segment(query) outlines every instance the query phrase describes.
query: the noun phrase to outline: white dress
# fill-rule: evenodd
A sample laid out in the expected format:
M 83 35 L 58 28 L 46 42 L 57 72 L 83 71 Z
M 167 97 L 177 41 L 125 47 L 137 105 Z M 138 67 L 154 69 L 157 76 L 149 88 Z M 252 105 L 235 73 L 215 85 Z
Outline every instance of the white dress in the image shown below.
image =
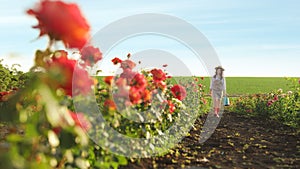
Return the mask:
M 226 90 L 226 82 L 224 77 L 222 78 L 221 78 L 217 76 L 216 77 L 216 78 L 213 77 L 211 81 L 210 88 L 212 91 L 212 97 L 215 99 L 221 99 L 223 96 L 223 94 Z

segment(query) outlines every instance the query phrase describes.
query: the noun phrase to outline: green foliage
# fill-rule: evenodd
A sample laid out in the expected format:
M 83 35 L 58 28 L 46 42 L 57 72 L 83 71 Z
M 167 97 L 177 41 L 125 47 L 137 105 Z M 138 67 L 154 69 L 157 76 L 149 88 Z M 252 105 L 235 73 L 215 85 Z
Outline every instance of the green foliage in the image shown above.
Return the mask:
M 11 66 L 11 68 L 8 67 L 2 64 L 3 59 L 2 61 L 0 58 L 0 92 L 3 91 L 7 91 L 12 90 L 16 88 L 19 88 L 24 87 L 25 83 L 28 79 L 30 75 L 28 74 L 30 73 L 24 73 L 21 71 L 17 70 L 17 66 L 20 66 L 16 64 L 15 64 Z
M 73 125 L 63 124 L 64 128 L 61 132 L 57 133 L 54 132 L 54 126 L 53 122 L 57 116 L 51 116 L 53 112 L 57 113 L 61 115 L 67 114 L 61 105 L 57 104 L 57 100 L 58 98 L 53 95 L 50 89 L 37 81 L 31 81 L 31 86 L 19 92 L 11 98 L 10 97 L 9 103 L 16 103 L 16 109 L 10 109 L 17 113 L 14 113 L 7 111 L 0 106 L 2 117 L 9 116 L 15 116 L 13 121 L 1 118 L 1 120 L 6 120 L 5 125 L 10 125 L 17 133 L 11 133 L 5 137 L 9 147 L 5 153 L 1 153 L 0 158 L 4 163 L 1 163 L 1 168 L 46 168 L 62 168 L 65 164 L 67 162 L 71 164 L 75 164 L 76 160 L 81 159 L 81 155 L 71 154 L 73 160 L 66 161 L 66 153 L 73 149 L 84 150 L 87 144 L 84 140 L 86 136 L 84 132 L 79 128 Z M 51 104 L 51 110 L 46 108 Z M 65 122 L 56 121 L 59 123 L 67 123 Z M 76 138 L 79 138 L 77 142 L 75 143 Z M 56 112 L 59 108 L 61 112 Z M 41 97 L 41 95 L 45 96 L 47 97 Z

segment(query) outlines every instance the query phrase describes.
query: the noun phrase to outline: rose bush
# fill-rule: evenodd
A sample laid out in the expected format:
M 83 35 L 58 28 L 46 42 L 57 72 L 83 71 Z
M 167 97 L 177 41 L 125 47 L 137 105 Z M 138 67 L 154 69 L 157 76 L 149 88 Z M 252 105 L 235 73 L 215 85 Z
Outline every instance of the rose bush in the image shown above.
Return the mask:
M 3 59 L 2 61 L 0 58 L 0 92 L 9 92 L 16 90 L 19 88 L 25 87 L 24 86 L 25 84 L 28 79 L 29 79 L 30 75 L 29 73 L 25 73 L 21 71 L 20 71 L 16 68 L 21 65 L 14 64 L 10 68 L 2 64 Z M 1 93 L 3 94 L 5 93 Z
M 199 110 L 207 108 L 203 87 L 193 80 L 179 83 L 163 70 L 158 68 L 150 70 L 134 70 L 136 64 L 130 58 L 130 54 L 123 60 L 116 58 L 112 59 L 113 64 L 121 66 L 122 73 L 116 76 L 106 76 L 103 80 L 90 77 L 87 70 L 103 58 L 99 48 L 89 45 L 85 46 L 90 35 L 90 29 L 89 25 L 76 4 L 55 0 L 42 0 L 34 8 L 27 10 L 28 14 L 34 16 L 38 21 L 36 28 L 40 30 L 40 36 L 49 36 L 49 43 L 45 50 L 37 50 L 35 54 L 35 64 L 29 72 L 24 74 L 14 68 L 9 69 L 0 65 L 1 84 L 0 103 L 0 122 L 12 131 L 2 139 L 4 144 L 0 144 L 0 168 L 105 168 L 118 168 L 118 165 L 127 165 L 127 158 L 112 153 L 90 140 L 88 134 L 100 135 L 106 131 L 97 132 L 104 124 L 97 123 L 97 114 L 82 111 L 75 112 L 74 100 L 86 100 L 86 104 L 90 104 L 86 96 L 94 91 L 100 111 L 113 128 L 120 133 L 127 136 L 139 138 L 150 137 L 159 135 L 163 139 L 163 133 L 179 119 L 185 121 L 183 128 L 177 128 L 179 133 L 186 126 L 190 126 L 189 122 L 200 114 Z M 81 56 L 79 60 L 70 59 L 70 54 L 66 51 L 70 48 Z M 61 40 L 65 46 L 66 50 L 54 50 L 53 45 Z M 155 115 L 159 121 L 153 122 L 147 122 L 145 118 L 151 118 Z M 137 145 L 127 145 L 142 151 L 144 147 Z M 145 116 L 141 116 L 139 112 L 144 112 Z M 138 123 L 135 119 L 139 119 L 143 123 Z M 173 143 L 174 139 L 164 145 Z M 108 143 L 105 137 L 99 137 L 104 140 Z M 166 63 L 161 67 L 167 67 Z
M 241 97 L 236 100 L 234 100 L 233 104 L 230 108 L 231 111 L 251 115 L 257 115 L 268 118 L 272 118 L 291 126 L 296 127 L 300 127 L 300 84 L 298 78 L 287 78 L 288 84 L 290 87 L 290 91 L 284 91 L 281 89 L 276 90 L 269 93 L 263 94 L 256 94 L 251 96 L 245 97 Z
M 196 77 L 182 78 L 185 80 L 170 77 L 167 72 L 160 68 L 156 68 L 149 70 L 143 70 L 137 71 L 134 69 L 136 64 L 129 58 L 122 60 L 119 58 L 114 58 L 111 63 L 119 66 L 122 71 L 116 76 L 99 77 L 99 81 L 105 83 L 99 83 L 96 88 L 96 97 L 99 109 L 108 124 L 106 126 L 111 127 L 123 135 L 133 138 L 143 138 L 147 139 L 159 136 L 157 141 L 161 140 L 162 147 L 172 147 L 175 142 L 179 141 L 175 135 L 180 132 L 185 128 L 191 127 L 191 121 L 209 110 L 209 105 L 204 97 L 204 86 L 200 85 L 193 79 Z M 114 139 L 110 141 L 111 147 L 125 151 L 130 147 L 129 155 L 133 152 L 133 156 L 137 157 L 142 154 L 144 156 L 150 156 L 153 149 L 147 149 L 150 144 L 145 147 L 140 141 L 127 142 L 122 138 L 101 128 L 105 128 L 105 126 L 97 126 L 98 120 L 94 118 L 90 121 L 98 127 L 92 133 L 98 137 L 96 142 L 103 143 L 110 139 L 110 134 Z M 168 131 L 177 121 L 181 121 L 181 125 L 179 126 L 174 137 L 168 138 Z M 163 155 L 165 151 L 154 148 Z M 96 112 L 91 116 L 98 116 Z M 117 59 L 118 63 L 114 63 Z M 161 66 L 166 68 L 166 65 Z
M 1 88 L 0 119 L 1 123 L 8 127 L 12 132 L 5 136 L 5 144 L 0 146 L 0 159 L 1 161 L 0 168 L 88 168 L 92 165 L 101 168 L 109 168 L 118 164 L 125 164 L 124 158 L 107 153 L 105 159 L 101 158 L 95 158 L 97 145 L 90 143 L 87 133 L 91 127 L 90 120 L 85 116 L 85 112 L 76 113 L 72 104 L 72 99 L 83 97 L 93 89 L 94 79 L 89 76 L 86 70 L 86 66 L 91 66 L 102 58 L 100 50 L 93 47 L 89 47 L 83 48 L 89 37 L 89 26 L 79 10 L 77 4 L 71 4 L 60 1 L 43 0 L 33 9 L 27 10 L 28 14 L 35 16 L 38 20 L 38 25 L 34 27 L 40 29 L 40 36 L 47 35 L 51 41 L 45 50 L 37 50 L 35 56 L 35 64 L 24 80 L 28 79 L 28 83 L 23 83 L 22 75 L 14 69 L 10 71 L 2 66 L 1 69 L 6 70 L 4 76 L 11 74 L 12 78 L 16 78 L 17 84 L 9 79 L 5 79 L 5 87 Z M 68 52 L 64 50 L 53 50 L 51 45 L 61 40 L 67 48 L 76 48 L 82 56 L 80 61 L 69 59 Z M 17 92 L 10 92 L 15 88 L 19 88 Z M 72 80 L 74 76 L 78 77 L 77 80 Z

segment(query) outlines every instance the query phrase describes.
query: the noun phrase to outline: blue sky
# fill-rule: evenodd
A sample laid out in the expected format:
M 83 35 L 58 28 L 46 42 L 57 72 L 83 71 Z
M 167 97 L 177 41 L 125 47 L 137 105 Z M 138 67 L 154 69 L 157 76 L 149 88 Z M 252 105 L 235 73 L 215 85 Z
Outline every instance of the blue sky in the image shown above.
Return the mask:
M 127 16 L 144 13 L 158 13 L 171 15 L 182 19 L 193 25 L 206 36 L 216 51 L 222 64 L 226 69 L 225 76 L 295 76 L 300 77 L 300 9 L 300 1 L 294 0 L 281 1 L 263 0 L 244 1 L 236 0 L 215 0 L 211 1 L 205 0 L 196 0 L 180 1 L 174 0 L 156 1 L 143 1 L 131 0 L 123 1 L 119 0 L 99 1 L 74 0 L 72 2 L 78 3 L 81 8 L 82 12 L 89 22 L 92 29 L 92 34 L 94 34 L 99 30 L 112 22 Z M 44 49 L 46 45 L 46 38 L 36 39 L 39 32 L 30 28 L 37 23 L 35 19 L 25 14 L 25 10 L 33 6 L 38 1 L 28 0 L 0 0 L 1 4 L 0 17 L 0 35 L 1 39 L 0 44 L 0 58 L 4 59 L 4 63 L 8 64 L 17 63 L 21 64 L 24 71 L 33 65 L 33 57 L 35 49 Z M 200 62 L 195 59 L 189 51 L 175 42 L 165 38 L 153 36 L 146 36 L 133 38 L 123 42 L 112 51 L 106 58 L 108 60 L 115 56 L 125 56 L 128 52 L 135 53 L 148 48 L 160 48 L 176 54 L 191 70 L 192 74 L 201 75 L 207 75 Z M 113 69 L 105 63 L 103 69 Z

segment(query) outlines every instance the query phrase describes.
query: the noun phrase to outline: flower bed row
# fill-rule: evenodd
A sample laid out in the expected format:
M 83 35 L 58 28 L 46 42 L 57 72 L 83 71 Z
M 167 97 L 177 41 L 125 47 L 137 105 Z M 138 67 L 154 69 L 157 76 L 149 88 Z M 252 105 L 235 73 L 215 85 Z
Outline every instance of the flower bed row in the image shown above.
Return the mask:
M 295 127 L 300 127 L 300 80 L 297 78 L 287 78 L 288 83 L 290 90 L 288 91 L 284 91 L 281 89 L 276 90 L 269 93 L 263 94 L 255 94 L 250 96 L 244 97 L 240 97 L 233 100 L 233 104 L 229 109 L 233 112 L 241 113 L 251 115 L 256 115 L 268 118 L 272 118 L 277 120 L 285 124 Z

